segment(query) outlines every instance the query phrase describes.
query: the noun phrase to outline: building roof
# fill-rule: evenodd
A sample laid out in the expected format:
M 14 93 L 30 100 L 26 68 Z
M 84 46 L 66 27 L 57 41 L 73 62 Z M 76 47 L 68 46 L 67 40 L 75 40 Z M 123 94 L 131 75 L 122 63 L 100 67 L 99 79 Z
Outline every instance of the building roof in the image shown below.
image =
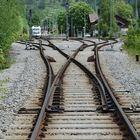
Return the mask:
M 116 21 L 118 25 L 122 28 L 128 28 L 129 22 L 125 19 L 122 17 L 118 15 L 115 15 Z M 95 25 L 93 24 L 97 24 L 99 19 L 98 15 L 94 13 L 95 14 L 89 14 L 89 20 L 90 24 Z
M 129 23 L 128 20 L 127 20 L 122 17 L 118 15 L 115 15 L 115 16 L 117 23 L 119 26 L 125 28 L 123 27 L 127 28 L 126 27 L 128 28 Z
M 89 20 L 91 24 L 96 24 L 97 23 L 99 18 L 97 14 L 93 13 L 95 14 L 89 14 Z

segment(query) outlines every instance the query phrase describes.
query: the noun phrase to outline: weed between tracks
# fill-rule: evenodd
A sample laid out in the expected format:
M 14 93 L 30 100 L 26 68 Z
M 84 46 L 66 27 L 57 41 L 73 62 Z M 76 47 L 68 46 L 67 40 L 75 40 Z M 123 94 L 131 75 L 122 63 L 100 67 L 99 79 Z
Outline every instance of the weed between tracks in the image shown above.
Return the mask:
M 132 47 L 128 47 L 124 45 L 123 47 L 127 52 L 128 54 L 135 57 L 135 55 L 139 55 L 140 57 L 140 50 L 137 48 Z
M 8 92 L 7 83 L 8 83 L 10 79 L 8 78 L 7 78 L 3 80 L 0 80 L 0 99 L 6 98 L 5 97 Z

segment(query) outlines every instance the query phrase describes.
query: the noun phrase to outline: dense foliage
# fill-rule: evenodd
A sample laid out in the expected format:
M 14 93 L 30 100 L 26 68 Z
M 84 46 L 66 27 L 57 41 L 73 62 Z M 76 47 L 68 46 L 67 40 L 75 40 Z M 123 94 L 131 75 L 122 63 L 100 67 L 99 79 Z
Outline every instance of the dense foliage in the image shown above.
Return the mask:
M 60 10 L 58 17 L 57 16 L 58 27 L 59 33 L 64 33 L 66 29 L 66 14 L 65 10 L 61 11 Z
M 101 1 L 100 4 L 100 11 L 99 16 L 100 14 L 99 27 L 100 30 L 99 31 L 102 36 L 113 35 L 111 34 L 117 31 L 117 26 L 115 18 L 115 12 L 113 2 L 111 5 L 110 0 L 103 0 L 105 1 Z M 112 12 L 112 16 L 111 14 Z
M 7 67 L 8 63 L 8 56 L 9 56 L 8 52 L 10 48 L 10 44 L 18 38 L 22 39 L 25 36 L 27 36 L 29 28 L 28 25 L 30 26 L 35 25 L 39 25 L 44 26 L 48 31 L 52 32 L 57 30 L 57 22 L 58 24 L 58 28 L 59 32 L 66 32 L 66 14 L 70 15 L 68 19 L 69 23 L 69 27 L 71 35 L 75 33 L 80 28 L 86 27 L 86 30 L 88 33 L 89 29 L 88 14 L 96 11 L 100 18 L 99 23 L 96 28 L 99 29 L 99 33 L 103 36 L 113 35 L 119 29 L 117 25 L 114 17 L 116 14 L 121 16 L 128 20 L 130 27 L 126 41 L 127 43 L 127 47 L 130 48 L 140 49 L 140 31 L 135 29 L 136 22 L 135 17 L 136 17 L 135 8 L 136 10 L 135 0 L 1 0 L 0 5 L 0 68 Z M 138 12 L 140 16 L 140 0 L 136 0 L 138 1 Z M 69 3 L 69 9 L 70 10 L 66 11 L 66 1 L 70 2 Z M 111 6 L 111 1 L 113 2 Z M 140 25 L 140 19 L 139 22 Z
M 130 28 L 127 36 L 125 42 L 125 47 L 131 55 L 134 55 L 139 54 L 140 56 L 140 29 L 138 30 L 133 29 L 135 28 Z
M 91 6 L 83 2 L 78 2 L 76 3 L 72 3 L 69 8 L 68 11 L 66 11 L 64 10 L 59 13 L 58 18 L 58 26 L 59 32 L 64 32 L 66 29 L 66 15 L 68 15 L 69 21 L 69 29 L 71 30 L 71 34 L 75 34 L 73 33 L 75 32 L 79 29 L 82 30 L 84 26 L 88 32 L 89 28 L 89 24 L 88 15 L 91 13 L 93 13 L 93 9 L 90 7 Z
M 88 15 L 91 13 L 93 13 L 93 9 L 90 7 L 91 6 L 83 2 L 78 2 L 76 3 L 71 5 L 69 9 L 69 14 L 73 22 L 73 26 L 77 27 L 82 26 L 80 27 L 84 27 L 86 23 L 87 27 L 87 30 L 89 26 L 88 25 L 89 21 L 88 19 Z
M 9 51 L 10 45 L 11 43 L 16 40 L 23 31 L 25 32 L 24 27 L 26 21 L 24 20 L 23 15 L 21 12 L 21 11 L 23 12 L 24 7 L 18 5 L 15 0 L 1 0 L 0 7 L 0 68 L 5 67 L 7 67 L 8 49 Z
M 134 0 L 132 0 L 131 3 L 133 7 L 133 12 L 132 16 L 133 18 L 131 26 L 129 28 L 128 33 L 125 39 L 125 47 L 127 50 L 129 54 L 134 55 L 139 54 L 140 56 L 140 20 L 138 20 L 139 28 L 137 28 L 136 23 L 136 10 L 137 8 L 139 10 L 138 11 L 139 17 L 140 15 L 140 1 L 138 0 L 137 0 L 138 4 L 137 7 L 136 9 L 136 7 L 136 3 L 134 2 L 137 2 Z
M 129 21 L 130 24 L 132 24 L 132 20 L 133 10 L 132 6 L 129 4 L 124 2 L 126 1 L 123 0 L 118 0 L 115 5 L 115 8 L 116 14 L 120 16 Z

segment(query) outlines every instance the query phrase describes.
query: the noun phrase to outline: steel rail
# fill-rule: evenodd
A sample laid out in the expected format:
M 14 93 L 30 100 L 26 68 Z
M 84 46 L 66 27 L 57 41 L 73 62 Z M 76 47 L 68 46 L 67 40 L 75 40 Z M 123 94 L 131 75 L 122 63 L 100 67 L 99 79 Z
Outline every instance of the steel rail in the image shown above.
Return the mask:
M 61 68 L 57 74 L 53 82 L 53 83 L 50 84 L 49 89 L 48 89 L 45 97 L 44 102 L 42 107 L 38 118 L 35 126 L 31 136 L 30 140 L 36 140 L 40 133 L 41 129 L 42 122 L 45 118 L 45 114 L 47 109 L 49 110 L 50 104 L 52 102 L 51 100 L 56 89 L 58 83 L 61 78 L 62 78 L 63 74 L 71 62 L 71 59 L 75 57 L 78 53 L 80 49 L 79 47 L 76 51 L 67 61 Z
M 113 42 L 109 42 L 108 40 L 104 42 L 96 44 L 96 48 L 98 45 L 98 50 L 103 47 L 108 45 L 115 44 L 118 42 L 118 41 L 114 39 Z M 100 46 L 99 47 L 99 45 L 100 45 Z
M 100 78 L 101 78 L 105 88 L 108 92 L 111 98 L 114 103 L 116 111 L 118 112 L 121 117 L 121 118 L 124 122 L 127 127 L 127 129 L 128 129 L 130 133 L 129 134 L 134 138 L 132 139 L 139 140 L 140 140 L 140 138 L 135 129 L 128 118 L 123 110 L 120 106 L 114 95 L 112 90 L 111 89 L 111 88 L 108 83 L 102 71 L 100 64 L 99 56 L 98 52 L 101 47 L 112 44 L 112 43 L 109 43 L 102 45 L 98 47 L 96 44 L 95 53 L 96 62 L 95 60 L 96 64 L 95 62 L 96 66 L 96 69 L 99 74 Z M 115 40 L 113 43 L 114 45 L 117 41 Z
M 90 42 L 94 44 L 89 44 L 89 45 L 83 41 L 87 41 L 86 39 L 83 40 L 79 40 L 80 42 L 85 44 L 85 47 L 84 48 L 90 47 L 95 45 L 95 42 L 93 41 L 88 41 Z
M 73 58 L 74 59 L 80 50 L 81 50 L 82 46 L 83 45 L 81 45 L 72 56 L 68 57 L 65 57 L 68 59 L 66 63 L 65 62 L 65 66 L 64 64 L 58 72 L 52 85 L 50 93 L 50 100 L 48 106 L 51 107 L 54 93 L 59 83 L 59 82 L 63 75 L 65 71 L 71 62 Z M 59 49 L 55 46 L 53 46 L 57 49 L 55 50 Z M 48 108 L 47 108 L 48 110 L 50 109 Z M 51 45 L 53 45 L 52 43 Z
M 86 46 L 88 47 L 95 46 L 104 44 L 108 42 L 108 40 L 101 42 L 97 43 L 94 41 L 86 39 L 82 40 L 81 42 L 87 41 L 88 42 L 94 43 Z M 92 50 L 93 52 L 95 48 L 93 48 Z
M 33 131 L 31 135 L 31 139 L 30 137 L 31 140 L 35 140 L 39 133 L 38 130 L 40 129 L 41 123 L 45 116 L 46 103 L 48 96 L 48 94 L 50 90 L 54 76 L 54 74 L 51 66 L 48 60 L 49 59 L 46 59 L 42 48 L 41 45 L 41 43 L 39 48 L 41 56 L 43 60 L 46 65 L 47 69 L 47 81 L 46 81 L 47 83 L 44 91 L 45 93 L 45 98 L 40 112 L 38 116 L 37 121 L 34 127 Z
M 106 40 L 102 42 L 97 43 L 94 41 L 86 39 L 83 40 L 89 42 L 90 42 L 94 44 L 94 45 L 98 45 L 103 44 L 108 42 L 108 40 Z
M 101 97 L 102 106 L 102 110 L 105 111 L 109 110 L 108 109 L 108 106 L 106 97 L 104 88 L 98 77 L 90 72 L 86 67 L 76 60 L 77 59 L 72 58 L 73 63 L 74 63 L 78 66 L 86 73 L 87 73 L 88 76 L 92 79 L 93 83 L 96 83 L 97 87 Z M 54 48 L 65 57 L 68 59 L 71 57 L 65 53 L 56 46 L 49 40 L 47 40 L 49 43 L 49 45 L 46 45 L 51 47 Z M 93 41 L 89 41 L 94 44 L 87 45 L 89 44 L 87 44 L 82 40 L 79 41 L 84 44 L 82 46 L 81 44 L 80 50 L 84 50 L 86 48 L 94 45 L 95 44 L 97 43 Z M 99 43 L 97 44 L 102 44 L 107 42 L 109 41 L 104 41 L 106 42 Z M 88 41 L 90 40 L 85 40 Z
M 37 43 L 32 43 L 33 46 L 39 49 L 40 49 L 39 46 L 41 44 Z M 46 44 L 44 44 L 42 43 L 43 46 L 52 47 L 50 48 L 56 49 L 54 48 L 53 48 L 54 47 Z M 25 44 L 25 41 L 18 41 L 15 43 Z M 44 49 L 42 46 L 43 51 Z
M 52 85 L 50 92 L 50 98 L 48 99 L 50 99 L 47 106 L 48 107 L 47 110 L 49 110 L 52 104 L 53 96 L 56 89 L 59 83 L 62 78 L 62 77 L 70 63 L 71 63 L 72 59 L 76 57 L 76 56 L 80 50 L 82 46 L 80 46 L 73 55 L 68 58 L 67 56 L 68 61 L 67 59 L 67 61 L 61 68 L 58 72 Z M 56 48 L 57 50 L 57 47 Z
M 103 85 L 97 76 L 91 73 L 92 72 L 88 70 L 85 66 L 75 59 L 72 59 L 73 63 L 74 63 L 78 66 L 91 78 L 93 83 L 95 83 L 95 85 L 96 85 L 101 97 L 101 102 L 102 106 L 101 104 L 102 111 L 108 111 L 108 106 L 106 97 L 105 93 L 106 95 L 105 90 Z
M 92 72 L 85 67 L 85 66 L 75 59 L 73 58 L 71 58 L 72 62 L 82 69 L 92 80 L 93 83 L 96 83 L 96 85 L 100 94 L 101 98 L 102 108 L 103 111 L 107 111 L 108 110 L 108 106 L 106 97 L 104 87 L 103 85 L 97 76 L 91 73 Z M 63 51 L 53 44 L 48 40 L 48 41 L 51 45 L 55 46 L 56 50 L 60 53 L 65 57 L 68 59 L 70 58 L 70 56 L 63 52 Z M 80 49 L 84 46 L 85 49 L 85 44 L 83 44 Z

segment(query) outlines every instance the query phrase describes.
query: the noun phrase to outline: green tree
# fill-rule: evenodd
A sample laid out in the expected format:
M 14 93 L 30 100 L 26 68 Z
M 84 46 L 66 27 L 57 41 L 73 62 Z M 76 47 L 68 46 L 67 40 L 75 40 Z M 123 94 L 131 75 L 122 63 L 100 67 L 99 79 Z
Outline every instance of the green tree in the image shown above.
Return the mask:
M 94 12 L 91 6 L 84 2 L 75 2 L 77 3 L 72 3 L 69 8 L 68 11 L 63 11 L 59 13 L 58 18 L 58 28 L 60 32 L 60 29 L 64 31 L 65 29 L 66 31 L 66 16 L 68 13 L 69 19 L 69 25 L 72 31 L 73 29 L 74 31 L 74 27 L 76 29 L 86 27 L 86 30 L 89 30 L 89 25 L 88 16 L 89 14 Z
M 99 30 L 100 34 L 104 37 L 104 36 L 108 36 L 109 35 L 109 33 L 112 37 L 112 33 L 116 32 L 118 30 L 118 26 L 117 26 L 115 18 L 115 13 L 114 4 L 113 2 L 111 6 L 110 4 L 110 0 L 102 0 L 100 3 L 100 17 L 99 26 Z M 111 31 L 111 35 L 110 33 L 110 29 Z
M 31 21 L 31 26 L 36 25 L 36 26 L 40 25 L 41 21 L 40 15 L 38 13 L 34 13 Z
M 0 11 L 0 58 L 2 58 L 0 62 L 0 68 L 2 68 L 5 64 L 6 66 L 7 61 L 6 57 L 8 56 L 8 51 L 10 47 L 10 44 L 17 39 L 18 36 L 19 38 L 19 34 L 23 31 L 24 22 L 23 24 L 23 17 L 20 10 L 18 9 L 23 8 L 23 7 L 17 4 L 16 0 L 9 1 L 5 0 L 1 0 Z
M 116 14 L 123 17 L 124 18 L 128 20 L 130 24 L 132 23 L 132 19 L 133 9 L 131 5 L 127 3 L 123 0 L 118 0 L 116 3 L 115 8 Z
M 66 29 L 66 13 L 63 9 L 63 11 L 59 12 L 59 14 L 57 18 L 58 27 L 59 33 L 63 33 L 62 32 L 64 33 Z
M 89 25 L 88 27 L 89 23 L 88 25 L 89 22 L 88 21 L 88 17 L 90 13 L 93 13 L 93 9 L 90 7 L 91 6 L 83 2 L 78 2 L 73 4 L 72 4 L 69 9 L 69 14 L 71 17 L 73 21 L 73 25 L 76 27 L 80 26 L 83 27 L 84 27 L 86 23 L 88 29 Z

